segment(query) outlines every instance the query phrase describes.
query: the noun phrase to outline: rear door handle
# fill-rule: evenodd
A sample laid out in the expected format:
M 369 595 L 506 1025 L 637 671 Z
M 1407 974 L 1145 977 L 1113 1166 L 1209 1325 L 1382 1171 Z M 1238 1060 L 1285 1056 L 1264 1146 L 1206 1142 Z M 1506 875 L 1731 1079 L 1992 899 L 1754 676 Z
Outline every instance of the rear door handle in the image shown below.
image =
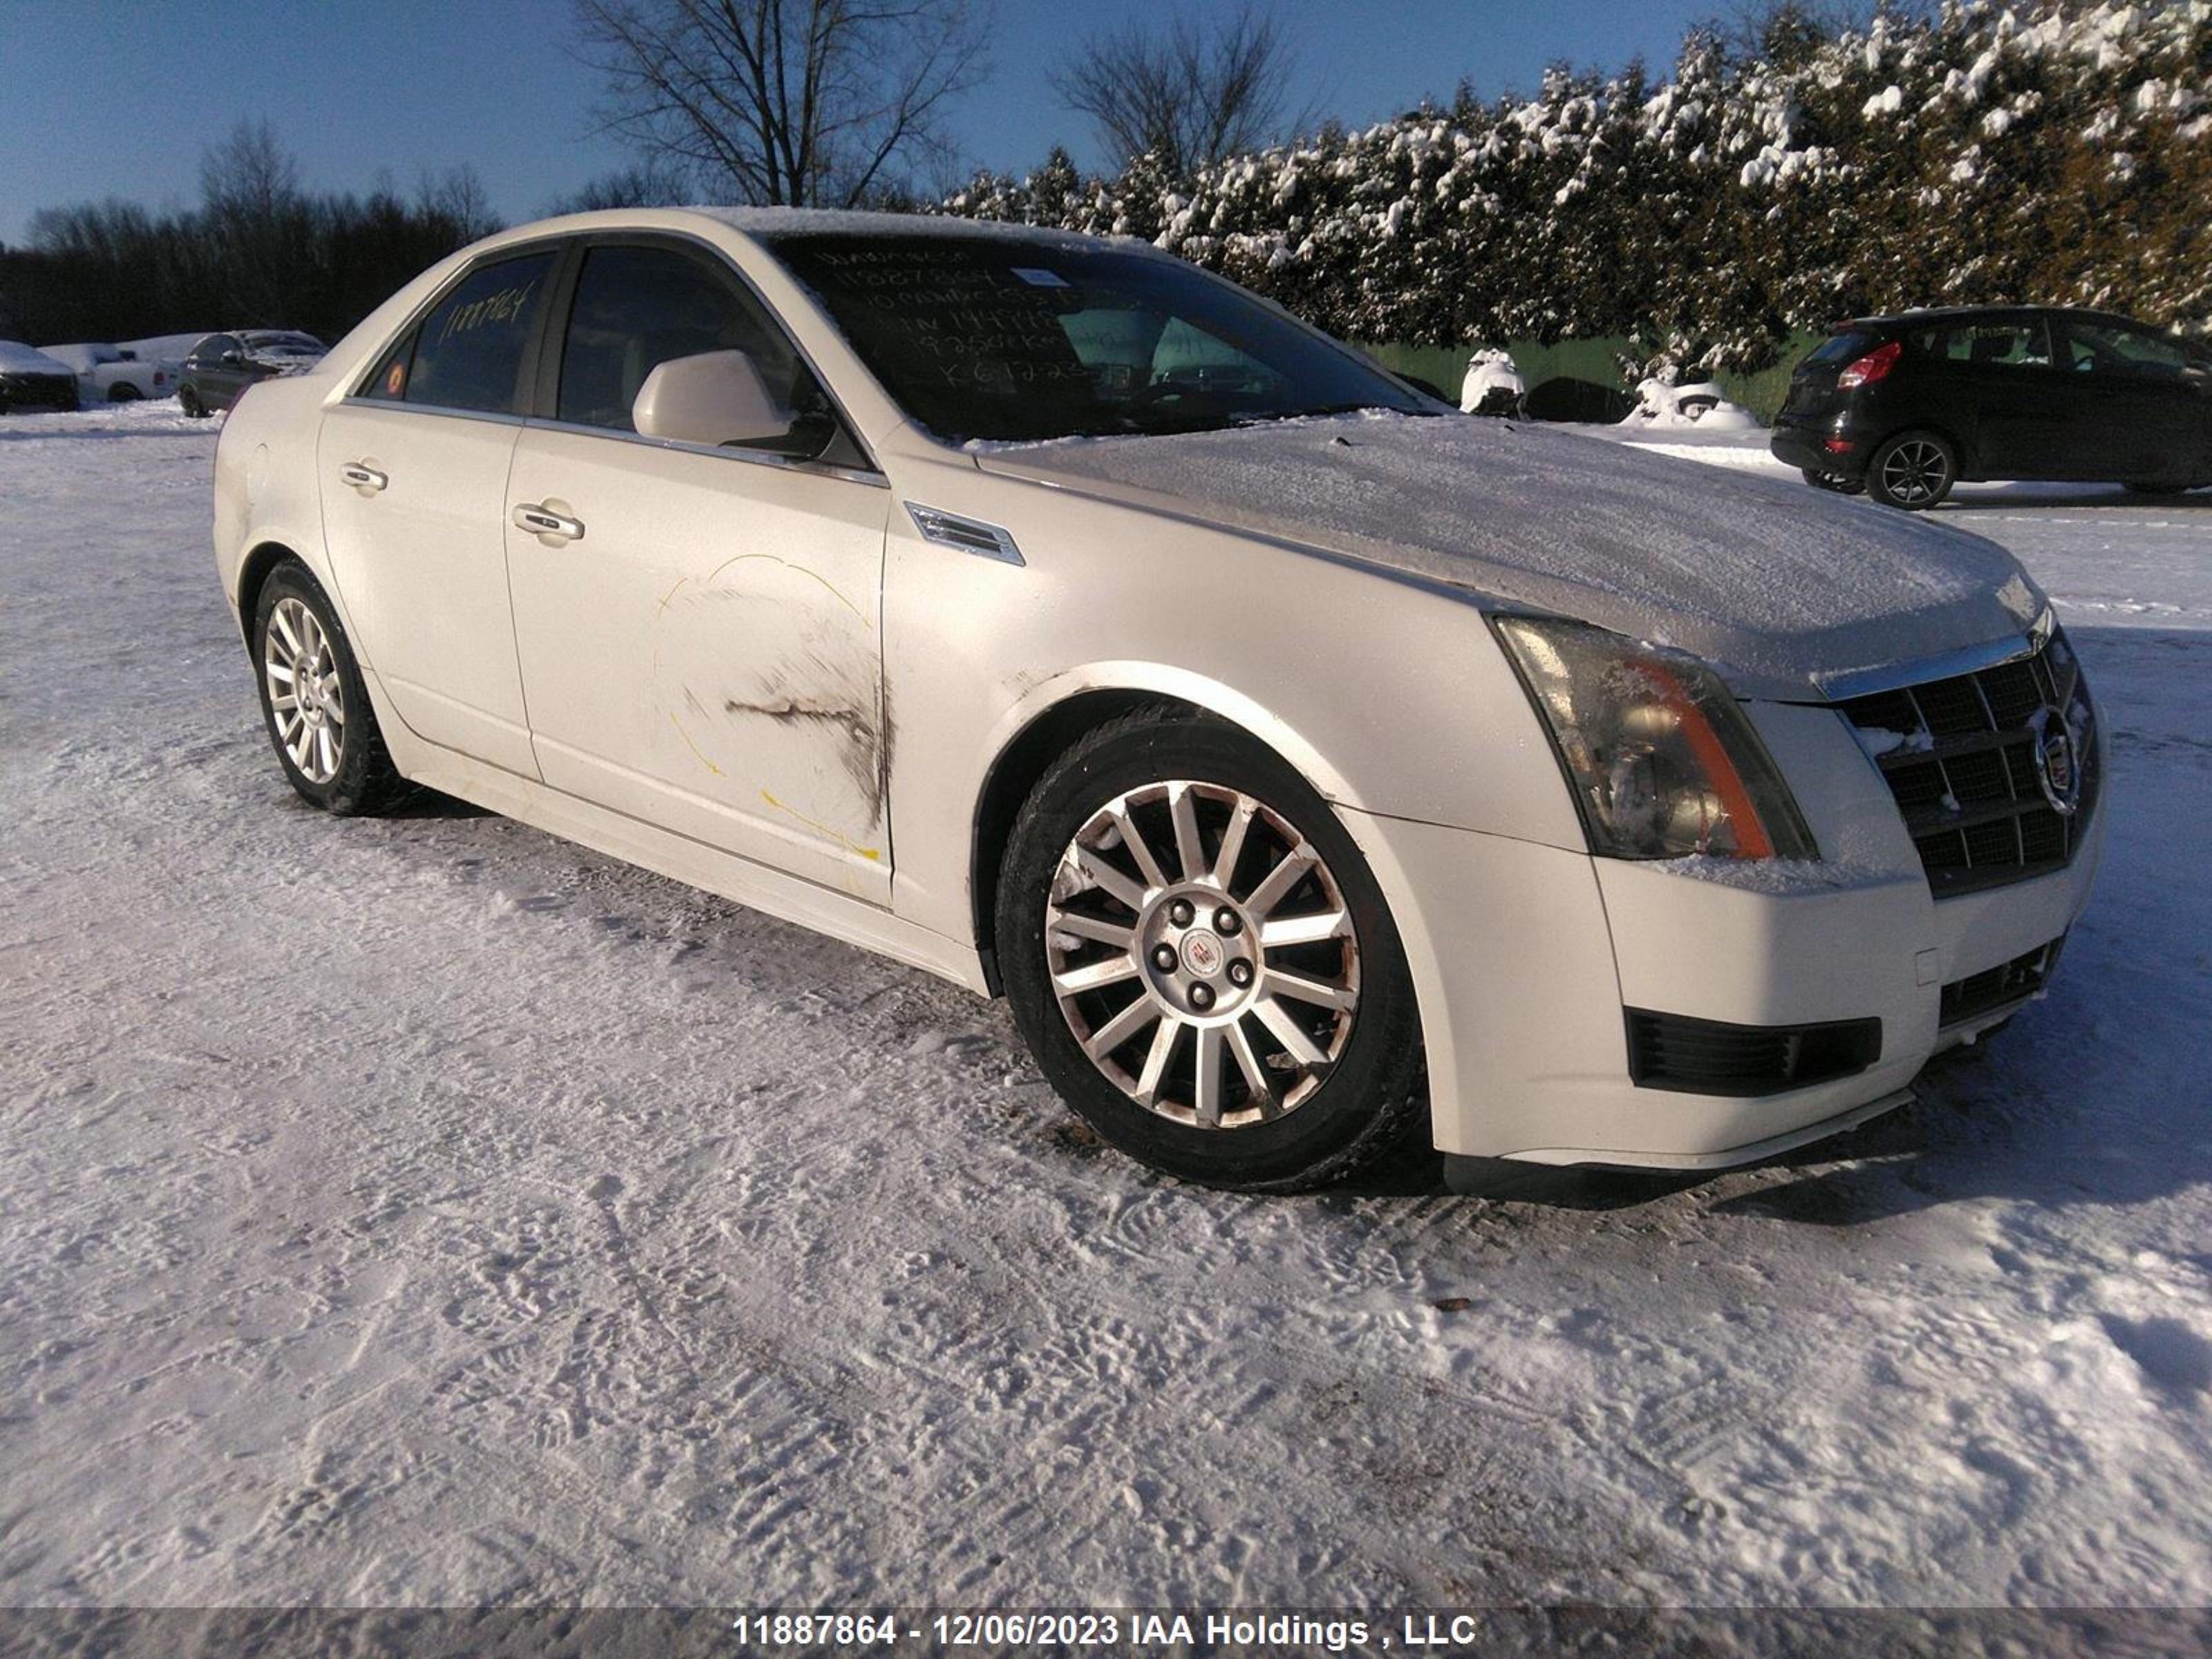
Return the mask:
M 566 503 L 520 503 L 513 509 L 513 522 L 517 527 L 536 534 L 544 544 L 550 545 L 582 539 L 586 531 L 582 521 L 555 508 Z
M 344 483 L 366 495 L 380 491 L 387 486 L 389 480 L 387 473 L 357 461 L 343 465 L 339 469 L 340 477 Z

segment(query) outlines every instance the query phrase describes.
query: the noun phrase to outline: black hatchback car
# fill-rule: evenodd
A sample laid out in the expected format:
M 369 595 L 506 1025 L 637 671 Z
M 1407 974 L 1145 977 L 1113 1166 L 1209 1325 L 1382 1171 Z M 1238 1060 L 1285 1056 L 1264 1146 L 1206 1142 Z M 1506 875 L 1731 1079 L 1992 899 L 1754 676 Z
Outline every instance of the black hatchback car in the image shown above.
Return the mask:
M 1845 322 L 1797 368 L 1770 442 L 1773 455 L 1802 470 L 1808 483 L 1913 510 L 1935 507 L 1960 480 L 2024 479 L 2118 483 L 2143 492 L 2168 493 L 2212 483 L 2212 349 L 2114 314 L 2073 309 L 2013 307 L 1930 310 Z

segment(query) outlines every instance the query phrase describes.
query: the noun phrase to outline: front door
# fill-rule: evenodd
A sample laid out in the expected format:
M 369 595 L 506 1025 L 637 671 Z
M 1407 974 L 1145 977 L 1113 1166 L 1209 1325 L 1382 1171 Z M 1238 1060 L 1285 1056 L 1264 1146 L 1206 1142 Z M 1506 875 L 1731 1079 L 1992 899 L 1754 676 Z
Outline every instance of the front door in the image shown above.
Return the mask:
M 525 428 L 509 483 L 508 563 L 519 652 L 538 763 L 547 784 L 765 864 L 883 903 L 889 900 L 890 858 L 884 791 L 890 738 L 880 665 L 880 586 L 890 494 L 879 480 L 803 463 L 772 451 L 668 445 L 637 436 L 630 409 L 644 378 L 662 361 L 710 351 L 744 350 L 793 407 L 827 409 L 811 374 L 780 326 L 715 257 L 674 245 L 590 246 L 578 271 L 555 387 L 539 394 L 551 417 Z
M 203 341 L 192 353 L 193 380 L 203 406 L 212 409 L 228 408 L 234 401 L 242 381 L 243 343 L 234 335 L 219 335 Z
M 2212 422 L 2202 379 L 2193 374 L 2185 349 L 2170 338 L 2116 321 L 2067 316 L 2057 324 L 2064 342 L 2063 363 L 2077 411 L 2075 441 L 2084 462 L 2072 476 L 2086 478 L 2154 483 L 2197 483 L 2212 475 Z
M 472 270 L 385 358 L 356 392 L 326 412 L 318 447 L 325 533 L 335 576 L 360 636 L 356 641 L 408 727 L 427 739 L 523 775 L 536 775 L 515 651 L 505 553 L 507 485 L 520 427 L 519 385 L 556 257 L 550 250 L 497 260 Z

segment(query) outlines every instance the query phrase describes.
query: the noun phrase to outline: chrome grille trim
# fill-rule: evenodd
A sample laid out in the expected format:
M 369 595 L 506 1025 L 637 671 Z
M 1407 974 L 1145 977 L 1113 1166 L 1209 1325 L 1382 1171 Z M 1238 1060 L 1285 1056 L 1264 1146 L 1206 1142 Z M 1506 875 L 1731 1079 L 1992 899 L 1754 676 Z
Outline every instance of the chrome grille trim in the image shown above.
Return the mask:
M 2044 651 L 2057 630 L 2054 614 L 2046 606 L 2024 634 L 1977 646 L 1968 647 L 1911 661 L 1818 678 L 1820 690 L 1831 702 L 1840 704 L 1878 693 L 1971 674 Z
M 1969 672 L 1868 693 L 1840 704 L 1889 788 L 1919 854 L 1933 895 L 1939 900 L 2052 873 L 2069 865 L 2088 832 L 2100 781 L 2095 712 L 2071 645 L 2055 629 L 2033 650 L 2008 653 Z M 2070 801 L 2045 791 L 2039 755 L 2053 721 L 2066 729 L 2080 781 Z

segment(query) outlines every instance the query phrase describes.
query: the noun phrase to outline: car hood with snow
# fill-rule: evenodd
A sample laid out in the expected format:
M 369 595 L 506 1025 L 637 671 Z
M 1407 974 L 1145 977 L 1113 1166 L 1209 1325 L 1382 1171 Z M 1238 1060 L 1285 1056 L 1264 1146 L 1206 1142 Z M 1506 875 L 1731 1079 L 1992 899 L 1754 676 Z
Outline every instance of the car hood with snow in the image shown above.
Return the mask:
M 2045 599 L 2009 553 L 1979 538 L 1853 501 L 1812 496 L 1780 481 L 1735 476 L 1553 429 L 1491 421 L 1372 414 L 1258 423 L 1199 434 L 970 446 L 980 467 L 1290 541 L 1463 588 L 1490 602 L 1568 616 L 1714 662 L 1744 695 L 1806 700 L 1844 675 L 2017 636 L 2043 611 Z
M 76 371 L 69 363 L 58 360 L 26 344 L 16 342 L 0 340 L 0 374 L 75 376 Z

